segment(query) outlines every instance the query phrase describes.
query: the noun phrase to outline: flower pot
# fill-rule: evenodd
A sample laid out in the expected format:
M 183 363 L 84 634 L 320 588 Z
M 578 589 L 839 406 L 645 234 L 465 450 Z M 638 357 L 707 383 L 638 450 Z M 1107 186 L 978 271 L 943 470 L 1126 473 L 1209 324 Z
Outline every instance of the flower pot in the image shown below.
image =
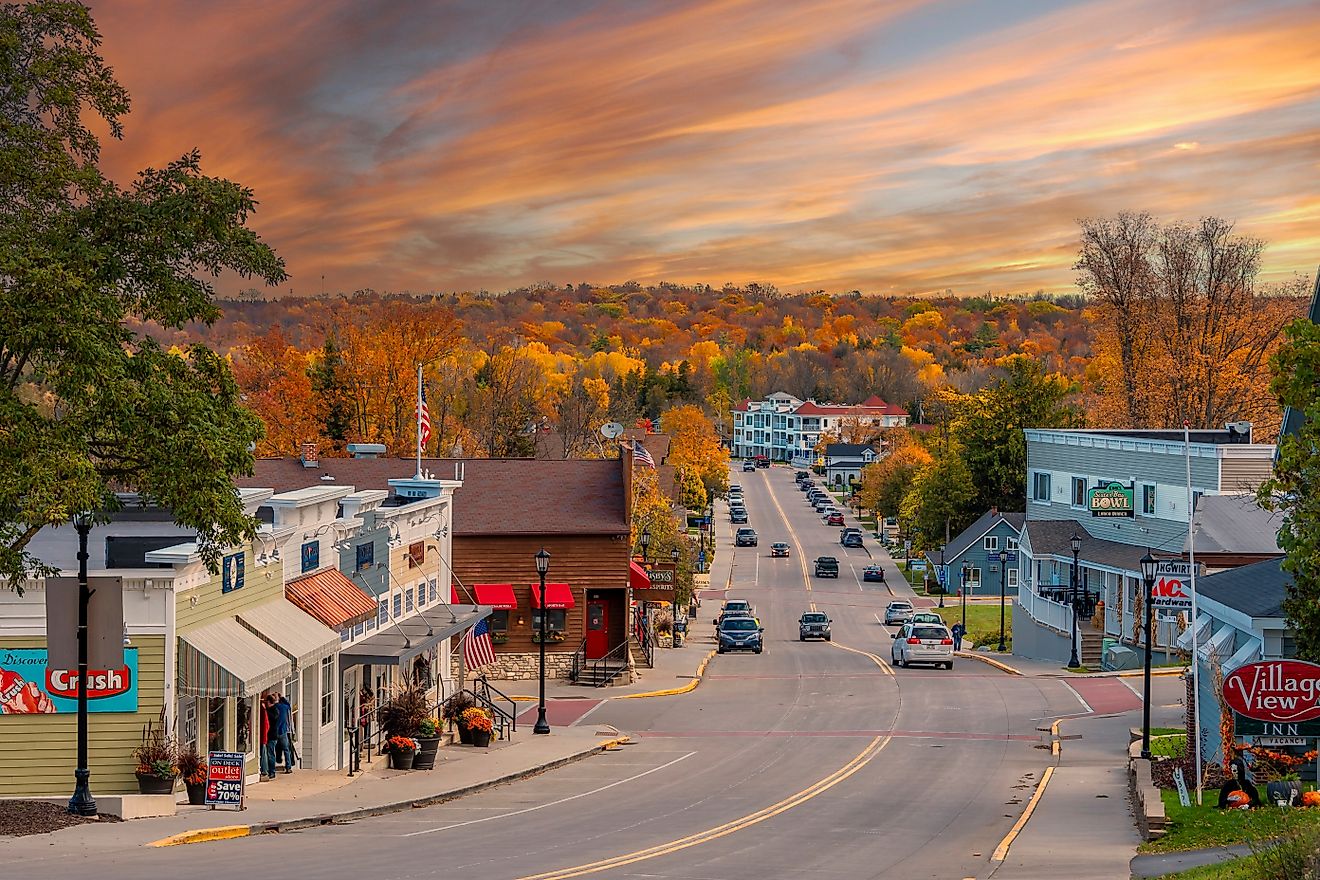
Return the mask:
M 412 770 L 428 770 L 433 769 L 440 741 L 440 736 L 434 737 L 417 737 L 419 748 L 414 757 L 412 764 Z
M 471 730 L 470 733 L 472 741 L 472 745 L 483 748 L 488 747 L 490 743 L 492 734 L 490 731 Z
M 391 769 L 402 770 L 412 770 L 416 754 L 415 750 L 409 749 L 390 749 L 389 754 Z
M 149 774 L 138 774 L 137 778 L 140 794 L 162 794 L 167 795 L 173 793 L 175 778 L 163 778 Z
M 457 727 L 459 735 L 459 740 L 461 744 L 472 744 L 472 730 L 463 724 L 458 724 Z
M 199 783 L 185 783 L 188 796 L 188 803 L 191 805 L 205 805 L 205 797 L 207 785 L 204 781 Z

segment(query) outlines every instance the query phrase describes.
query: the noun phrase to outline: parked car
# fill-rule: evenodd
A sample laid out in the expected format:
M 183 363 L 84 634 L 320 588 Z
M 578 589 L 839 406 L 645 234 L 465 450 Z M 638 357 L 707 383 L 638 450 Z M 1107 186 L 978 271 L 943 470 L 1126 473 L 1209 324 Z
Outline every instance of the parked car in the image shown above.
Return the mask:
M 717 653 L 723 654 L 730 651 L 747 650 L 760 655 L 763 650 L 763 630 L 754 618 L 745 616 L 726 617 L 718 626 L 717 635 Z
M 914 613 L 911 620 L 912 624 L 919 624 L 926 623 L 944 625 L 944 620 L 935 612 L 923 611 Z
M 885 582 L 885 576 L 883 568 L 879 565 L 874 564 L 866 566 L 863 570 L 863 581 L 868 582 Z
M 840 536 L 840 542 L 843 547 L 857 547 L 859 548 L 863 546 L 863 536 L 859 528 L 844 528 Z
M 746 600 L 728 600 L 713 621 L 717 628 L 726 617 L 745 616 L 756 619 L 755 611 L 751 604 Z
M 771 546 L 771 557 L 789 557 L 790 553 L 789 545 L 785 542 L 774 542 Z
M 730 510 L 730 522 L 733 524 L 744 524 L 748 523 L 748 514 L 745 508 L 741 507 L 732 507 Z
M 765 457 L 758 457 L 755 461 L 755 467 L 760 468 L 769 468 L 771 463 L 769 459 Z
M 834 526 L 842 526 L 844 523 L 844 517 L 842 513 L 837 511 L 832 513 L 827 514 L 826 521 L 827 525 Z
M 751 460 L 744 460 L 742 464 L 742 472 L 754 472 L 756 468 L 755 462 Z
M 814 575 L 817 577 L 826 577 L 839 578 L 839 562 L 835 557 L 829 556 L 821 556 L 816 559 L 814 565 Z
M 795 480 L 800 483 L 804 481 L 810 481 L 810 474 L 806 471 L 797 471 L 795 474 Z
M 735 492 L 730 492 L 727 497 L 727 500 L 730 506 L 745 506 L 745 500 L 742 491 L 737 491 Z
M 942 625 L 931 624 L 905 623 L 894 636 L 890 655 L 895 666 L 906 667 L 914 663 L 929 663 L 949 669 L 953 669 L 953 640 L 948 628 Z
M 805 493 L 809 493 L 814 487 L 813 483 L 810 479 L 799 481 L 799 490 Z
M 806 612 L 801 615 L 799 622 L 799 641 L 805 641 L 809 638 L 821 638 L 827 641 L 831 641 L 831 620 L 826 614 L 819 612 Z
M 817 513 L 823 513 L 827 507 L 829 507 L 831 502 L 828 496 L 817 497 L 816 502 L 813 502 L 813 506 Z
M 913 606 L 907 600 L 896 600 L 889 603 L 885 611 L 884 620 L 885 625 L 896 625 L 908 623 L 911 619 L 914 612 Z
M 758 535 L 754 529 L 748 527 L 737 529 L 735 536 L 735 546 L 741 547 L 746 546 L 755 547 L 758 543 Z

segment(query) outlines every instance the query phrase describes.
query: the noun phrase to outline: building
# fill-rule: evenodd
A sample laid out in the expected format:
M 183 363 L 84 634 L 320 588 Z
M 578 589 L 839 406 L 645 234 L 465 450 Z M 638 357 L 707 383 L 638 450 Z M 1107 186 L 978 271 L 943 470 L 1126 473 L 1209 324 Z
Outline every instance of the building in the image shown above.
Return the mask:
M 1014 652 L 1024 656 L 1063 661 L 1071 654 L 1071 607 L 1072 537 L 1080 539 L 1077 590 L 1085 600 L 1079 628 L 1081 661 L 1087 665 L 1099 665 L 1104 639 L 1132 642 L 1136 628 L 1132 608 L 1142 587 L 1138 560 L 1150 549 L 1157 557 L 1182 558 L 1187 533 L 1188 511 L 1187 457 L 1190 452 L 1192 503 L 1204 496 L 1237 495 L 1251 491 L 1270 474 L 1275 447 L 1251 442 L 1250 425 L 1233 425 L 1221 430 L 1194 430 L 1185 449 L 1182 430 L 1027 430 L 1027 505 L 1018 558 L 1020 592 L 1014 615 Z M 1157 623 L 1156 645 L 1170 645 L 1177 631 L 1177 620 L 1168 616 Z
M 733 430 L 730 450 L 735 457 L 747 458 L 764 456 L 776 461 L 794 462 L 796 466 L 806 466 L 813 461 L 822 438 L 833 437 L 846 440 L 869 439 L 883 429 L 908 425 L 907 411 L 874 395 L 859 405 L 820 404 L 812 400 L 803 401 L 783 392 L 776 392 L 759 401 L 745 401 L 732 408 Z
M 864 468 L 878 459 L 880 455 L 872 444 L 832 443 L 824 447 L 824 465 L 826 481 L 831 485 L 841 488 L 848 487 L 861 480 L 861 473 Z
M 1018 558 L 1020 537 L 1026 514 L 1019 512 L 1001 512 L 993 507 L 937 552 L 938 556 L 931 553 L 926 554 L 941 584 L 946 584 L 949 592 L 956 592 L 962 585 L 962 572 L 965 564 L 968 572 L 967 584 L 971 595 L 995 593 L 1000 587 L 1000 563 L 997 556 L 1001 550 L 1010 554 L 1004 568 L 1004 587 L 1007 595 L 1017 595 L 1019 584 Z

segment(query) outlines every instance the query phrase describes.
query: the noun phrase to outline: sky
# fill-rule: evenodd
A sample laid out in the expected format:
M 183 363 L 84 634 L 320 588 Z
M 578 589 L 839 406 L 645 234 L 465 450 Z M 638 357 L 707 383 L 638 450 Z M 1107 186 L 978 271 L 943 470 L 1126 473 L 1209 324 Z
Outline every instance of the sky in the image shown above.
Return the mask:
M 121 182 L 197 147 L 205 170 L 252 187 L 261 205 L 251 224 L 286 260 L 291 277 L 280 295 L 369 289 L 401 291 L 506 290 L 537 283 L 772 283 L 787 291 L 992 294 L 1074 290 L 1079 218 L 1145 210 L 1168 222 L 1214 215 L 1235 220 L 1240 233 L 1266 239 L 1263 281 L 1312 274 L 1320 256 L 1320 3 L 1278 0 L 1096 0 L 1092 2 L 861 0 L 237 0 L 90 0 L 107 59 L 134 99 L 124 139 L 105 148 L 102 165 Z

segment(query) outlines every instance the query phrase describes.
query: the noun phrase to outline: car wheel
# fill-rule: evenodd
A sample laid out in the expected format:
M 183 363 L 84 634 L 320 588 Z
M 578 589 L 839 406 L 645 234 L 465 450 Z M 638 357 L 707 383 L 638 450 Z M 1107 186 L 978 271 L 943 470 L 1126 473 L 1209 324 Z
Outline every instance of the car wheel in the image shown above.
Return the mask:
M 806 636 L 800 635 L 799 638 L 800 642 L 805 642 L 806 640 Z
M 725 653 L 725 649 L 722 647 L 718 647 L 717 650 L 717 654 L 721 654 Z
M 754 649 L 754 653 L 759 655 L 763 652 L 763 648 L 758 646 L 758 647 Z
M 824 638 L 825 641 L 830 642 L 832 641 L 832 636 L 827 634 Z
M 954 662 L 950 661 L 944 664 L 946 669 L 951 671 L 954 667 Z

